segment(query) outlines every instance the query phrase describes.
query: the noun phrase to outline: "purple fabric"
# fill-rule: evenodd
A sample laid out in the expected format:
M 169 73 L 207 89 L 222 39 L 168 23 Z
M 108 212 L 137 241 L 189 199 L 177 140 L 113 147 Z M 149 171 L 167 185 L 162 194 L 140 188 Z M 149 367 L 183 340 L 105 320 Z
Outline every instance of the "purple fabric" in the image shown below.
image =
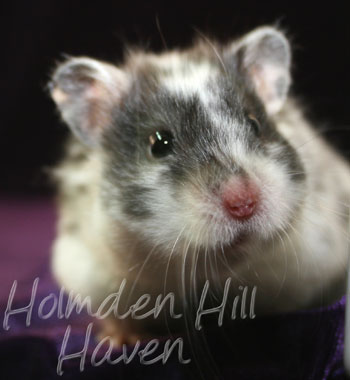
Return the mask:
M 277 379 L 339 380 L 345 378 L 342 361 L 344 330 L 344 316 L 345 298 L 327 308 L 265 318 L 235 321 L 228 327 L 209 331 L 204 339 L 200 334 L 190 339 L 184 337 L 184 357 L 192 359 L 190 364 L 180 364 L 177 355 L 171 355 L 165 365 L 160 362 L 146 366 L 136 359 L 127 364 L 120 363 L 116 365 L 106 363 L 94 368 L 90 362 L 90 356 L 98 342 L 92 337 L 90 341 L 84 372 L 79 372 L 79 359 L 64 362 L 64 375 L 58 376 L 56 371 L 58 356 L 68 324 L 72 326 L 67 348 L 69 354 L 82 350 L 88 325 L 91 320 L 87 315 L 73 313 L 69 320 L 54 315 L 44 320 L 37 315 L 38 303 L 51 293 L 59 297 L 59 289 L 51 277 L 49 267 L 50 247 L 54 236 L 55 224 L 55 214 L 53 201 L 45 199 L 4 199 L 0 201 L 0 253 L 1 261 L 0 274 L 1 278 L 0 297 L 0 379 L 97 379 L 198 379 L 202 378 L 213 379 L 272 380 Z M 10 328 L 7 332 L 2 325 L 11 288 L 14 281 L 18 281 L 12 308 L 24 307 L 29 304 L 34 278 L 39 278 L 38 286 L 30 326 L 26 326 L 25 313 L 10 316 L 8 323 Z M 113 356 L 120 355 L 122 351 L 115 351 Z M 195 353 L 191 352 L 190 347 L 195 346 Z

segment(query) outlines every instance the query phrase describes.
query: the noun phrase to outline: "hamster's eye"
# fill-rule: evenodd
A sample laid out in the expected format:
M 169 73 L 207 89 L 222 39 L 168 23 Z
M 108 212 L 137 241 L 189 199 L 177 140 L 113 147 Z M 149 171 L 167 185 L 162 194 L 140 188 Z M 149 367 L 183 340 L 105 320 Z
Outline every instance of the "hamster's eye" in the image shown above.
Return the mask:
M 251 114 L 248 115 L 248 116 L 250 123 L 251 126 L 253 130 L 256 135 L 256 136 L 260 136 L 261 132 L 261 125 L 255 116 Z
M 171 133 L 167 131 L 156 131 L 156 132 L 151 135 L 150 135 L 149 139 L 151 151 L 152 155 L 157 158 L 165 157 L 166 156 L 172 152 L 173 144 L 173 137 Z

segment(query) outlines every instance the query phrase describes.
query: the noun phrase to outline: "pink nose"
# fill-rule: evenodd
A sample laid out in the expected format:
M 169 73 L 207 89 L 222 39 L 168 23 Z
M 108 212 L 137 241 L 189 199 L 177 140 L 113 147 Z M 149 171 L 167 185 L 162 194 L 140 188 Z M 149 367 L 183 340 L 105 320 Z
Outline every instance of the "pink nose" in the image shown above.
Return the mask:
M 240 220 L 247 219 L 253 216 L 256 210 L 258 203 L 259 194 L 258 190 L 255 185 L 247 180 L 241 180 L 235 179 L 231 180 L 223 186 L 222 192 L 222 196 L 223 204 L 226 210 L 232 218 Z

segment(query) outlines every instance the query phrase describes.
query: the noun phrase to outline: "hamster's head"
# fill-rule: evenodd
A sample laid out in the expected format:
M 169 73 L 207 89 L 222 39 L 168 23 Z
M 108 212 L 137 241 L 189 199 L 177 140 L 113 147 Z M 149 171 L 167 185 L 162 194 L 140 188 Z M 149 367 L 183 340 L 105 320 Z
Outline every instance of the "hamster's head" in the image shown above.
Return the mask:
M 202 41 L 189 50 L 168 52 L 158 55 L 141 52 L 131 52 L 124 65 L 118 67 L 88 58 L 72 58 L 60 65 L 52 77 L 52 95 L 64 119 L 81 141 L 102 154 L 104 171 L 101 181 L 101 197 L 107 214 L 153 244 L 167 247 L 169 251 L 185 245 L 207 248 L 215 248 L 233 244 L 248 235 L 253 241 L 270 238 L 289 226 L 298 211 L 302 198 L 305 176 L 297 153 L 279 133 L 273 120 L 284 104 L 290 84 L 290 46 L 285 36 L 274 28 L 264 27 L 255 30 L 242 38 L 224 46 Z

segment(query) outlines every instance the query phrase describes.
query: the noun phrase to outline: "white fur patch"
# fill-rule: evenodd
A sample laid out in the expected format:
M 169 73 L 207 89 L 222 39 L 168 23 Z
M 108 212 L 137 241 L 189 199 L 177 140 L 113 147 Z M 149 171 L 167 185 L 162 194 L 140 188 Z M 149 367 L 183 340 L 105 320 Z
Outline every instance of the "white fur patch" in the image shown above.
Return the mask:
M 203 103 L 208 103 L 208 91 L 206 87 L 209 80 L 210 80 L 217 75 L 217 69 L 207 61 L 204 61 L 200 63 L 195 63 L 191 61 L 182 60 L 178 55 L 172 55 L 166 60 L 161 62 L 161 66 L 167 69 L 167 73 L 161 77 L 162 84 L 172 93 L 177 96 L 181 96 L 186 97 L 196 95 L 203 99 Z

